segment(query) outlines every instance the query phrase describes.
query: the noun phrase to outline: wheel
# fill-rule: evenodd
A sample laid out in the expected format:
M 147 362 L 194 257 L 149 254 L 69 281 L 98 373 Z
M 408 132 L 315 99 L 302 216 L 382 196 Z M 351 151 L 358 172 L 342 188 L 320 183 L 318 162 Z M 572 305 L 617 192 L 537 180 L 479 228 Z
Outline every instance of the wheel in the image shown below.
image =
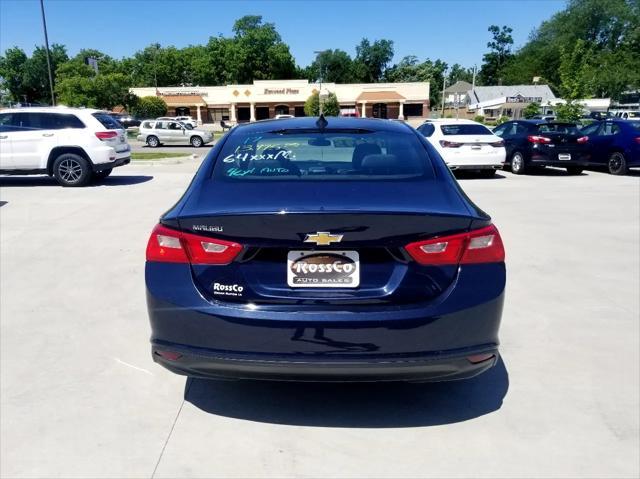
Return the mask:
M 570 166 L 566 168 L 568 174 L 571 175 L 578 175 L 582 173 L 583 172 L 583 168 L 582 167 L 574 166 Z
M 484 169 L 479 171 L 480 175 L 480 176 L 484 178 L 491 178 L 495 176 L 496 170 L 492 169 Z
M 160 144 L 159 139 L 155 136 L 152 135 L 147 137 L 147 141 L 146 142 L 149 147 L 155 148 L 159 146 Z
M 101 171 L 93 173 L 94 179 L 99 180 L 103 179 L 107 177 L 111 174 L 112 170 L 113 169 L 106 169 Z
M 524 174 L 526 170 L 526 167 L 524 157 L 522 153 L 518 151 L 513 153 L 511 160 L 511 169 L 512 173 L 517 175 Z
M 69 153 L 65 153 L 56 158 L 53 165 L 53 175 L 60 185 L 66 187 L 74 187 L 83 186 L 87 184 L 91 178 L 92 174 L 91 167 L 88 161 L 84 158 L 76 154 Z
M 617 175 L 626 175 L 628 170 L 625 157 L 621 152 L 615 152 L 610 155 L 608 162 L 608 169 L 610 174 Z
M 191 145 L 196 148 L 200 147 L 203 145 L 203 141 L 201 137 L 197 136 L 193 136 L 190 140 Z

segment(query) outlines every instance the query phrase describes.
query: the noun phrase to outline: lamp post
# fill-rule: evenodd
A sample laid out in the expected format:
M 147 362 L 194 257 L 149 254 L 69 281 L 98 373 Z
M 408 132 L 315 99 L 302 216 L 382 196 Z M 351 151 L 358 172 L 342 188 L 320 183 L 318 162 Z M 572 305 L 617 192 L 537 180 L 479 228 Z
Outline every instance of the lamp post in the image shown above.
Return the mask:
M 53 79 L 51 65 L 50 52 L 48 38 L 47 30 L 43 0 L 40 0 L 41 11 L 44 33 L 45 39 L 46 55 L 47 61 L 49 82 L 51 95 L 51 102 L 52 106 L 55 106 L 55 101 Z
M 317 55 L 319 66 L 319 93 L 318 91 L 319 99 L 319 116 L 322 115 L 323 111 L 322 94 L 322 81 L 323 79 L 322 74 L 323 76 L 322 69 L 322 58 L 321 54 L 325 52 L 327 50 L 322 50 L 324 51 L 315 51 L 313 52 Z

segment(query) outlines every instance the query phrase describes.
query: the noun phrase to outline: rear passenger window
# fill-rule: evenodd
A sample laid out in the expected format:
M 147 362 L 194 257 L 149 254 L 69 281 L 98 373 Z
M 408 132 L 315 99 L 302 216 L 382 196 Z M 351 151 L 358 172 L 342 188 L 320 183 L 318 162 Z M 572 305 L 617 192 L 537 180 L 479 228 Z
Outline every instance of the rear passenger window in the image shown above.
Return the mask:
M 71 114 L 47 113 L 35 113 L 29 114 L 30 118 L 30 127 L 37 129 L 55 129 L 53 130 L 72 128 L 76 129 L 81 128 L 85 128 L 85 126 L 75 115 Z
M 152 129 L 153 127 L 153 122 L 146 121 L 142 123 L 142 128 Z
M 434 125 L 429 123 L 424 125 L 423 125 L 419 128 L 419 132 L 423 134 L 425 137 L 429 137 L 434 133 L 435 129 Z
M 620 132 L 620 128 L 617 124 L 611 123 L 605 123 L 603 130 L 601 134 L 605 136 L 611 136 L 619 133 Z
M 110 130 L 117 129 L 123 129 L 124 127 L 116 120 L 109 115 L 105 113 L 94 113 L 93 116 L 106 128 Z

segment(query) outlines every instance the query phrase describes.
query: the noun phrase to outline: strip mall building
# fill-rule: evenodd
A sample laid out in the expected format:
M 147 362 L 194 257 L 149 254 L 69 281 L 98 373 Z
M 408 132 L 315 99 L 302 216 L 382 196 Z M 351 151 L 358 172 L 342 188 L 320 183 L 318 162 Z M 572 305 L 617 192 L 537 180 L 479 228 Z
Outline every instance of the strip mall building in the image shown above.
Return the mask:
M 318 92 L 320 85 L 304 80 L 258 80 L 249 85 L 235 85 L 204 87 L 158 87 L 132 88 L 130 91 L 140 97 L 157 95 L 163 97 L 168 106 L 168 115 L 177 116 L 191 116 L 200 123 L 218 123 L 222 121 L 233 123 L 239 123 L 272 118 L 279 114 L 288 114 L 296 116 L 304 116 L 304 102 L 314 93 Z M 340 104 L 342 115 L 352 116 L 399 119 L 424 118 L 428 116 L 429 108 L 429 82 L 412 82 L 406 83 L 346 84 L 322 83 L 322 89 L 335 94 Z

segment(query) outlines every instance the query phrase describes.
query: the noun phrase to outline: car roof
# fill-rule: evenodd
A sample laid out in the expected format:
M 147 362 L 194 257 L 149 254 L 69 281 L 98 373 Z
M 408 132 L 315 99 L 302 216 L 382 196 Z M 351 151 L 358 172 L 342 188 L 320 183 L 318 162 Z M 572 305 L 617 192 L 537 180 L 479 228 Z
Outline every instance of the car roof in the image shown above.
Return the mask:
M 62 105 L 57 106 L 39 107 L 27 107 L 9 108 L 0 110 L 2 113 L 13 112 L 22 112 L 45 113 L 86 113 L 90 114 L 97 113 L 104 113 L 109 114 L 104 110 L 97 109 L 91 108 L 81 108 L 69 107 Z
M 403 122 L 394 121 L 382 119 L 345 117 L 325 117 L 327 124 L 325 128 L 330 129 L 368 129 L 380 131 L 392 131 L 402 133 L 410 132 L 410 127 Z M 293 118 L 286 118 L 262 120 L 254 122 L 240 124 L 233 129 L 234 132 L 240 130 L 245 133 L 257 133 L 266 132 L 274 130 L 317 129 L 317 125 L 318 117 L 295 117 Z
M 423 123 L 432 123 L 436 124 L 445 123 L 450 123 L 455 124 L 453 123 L 468 124 L 482 124 L 480 123 L 469 119 L 465 119 L 459 118 L 461 119 L 449 118 L 438 118 L 436 119 L 428 119 Z

